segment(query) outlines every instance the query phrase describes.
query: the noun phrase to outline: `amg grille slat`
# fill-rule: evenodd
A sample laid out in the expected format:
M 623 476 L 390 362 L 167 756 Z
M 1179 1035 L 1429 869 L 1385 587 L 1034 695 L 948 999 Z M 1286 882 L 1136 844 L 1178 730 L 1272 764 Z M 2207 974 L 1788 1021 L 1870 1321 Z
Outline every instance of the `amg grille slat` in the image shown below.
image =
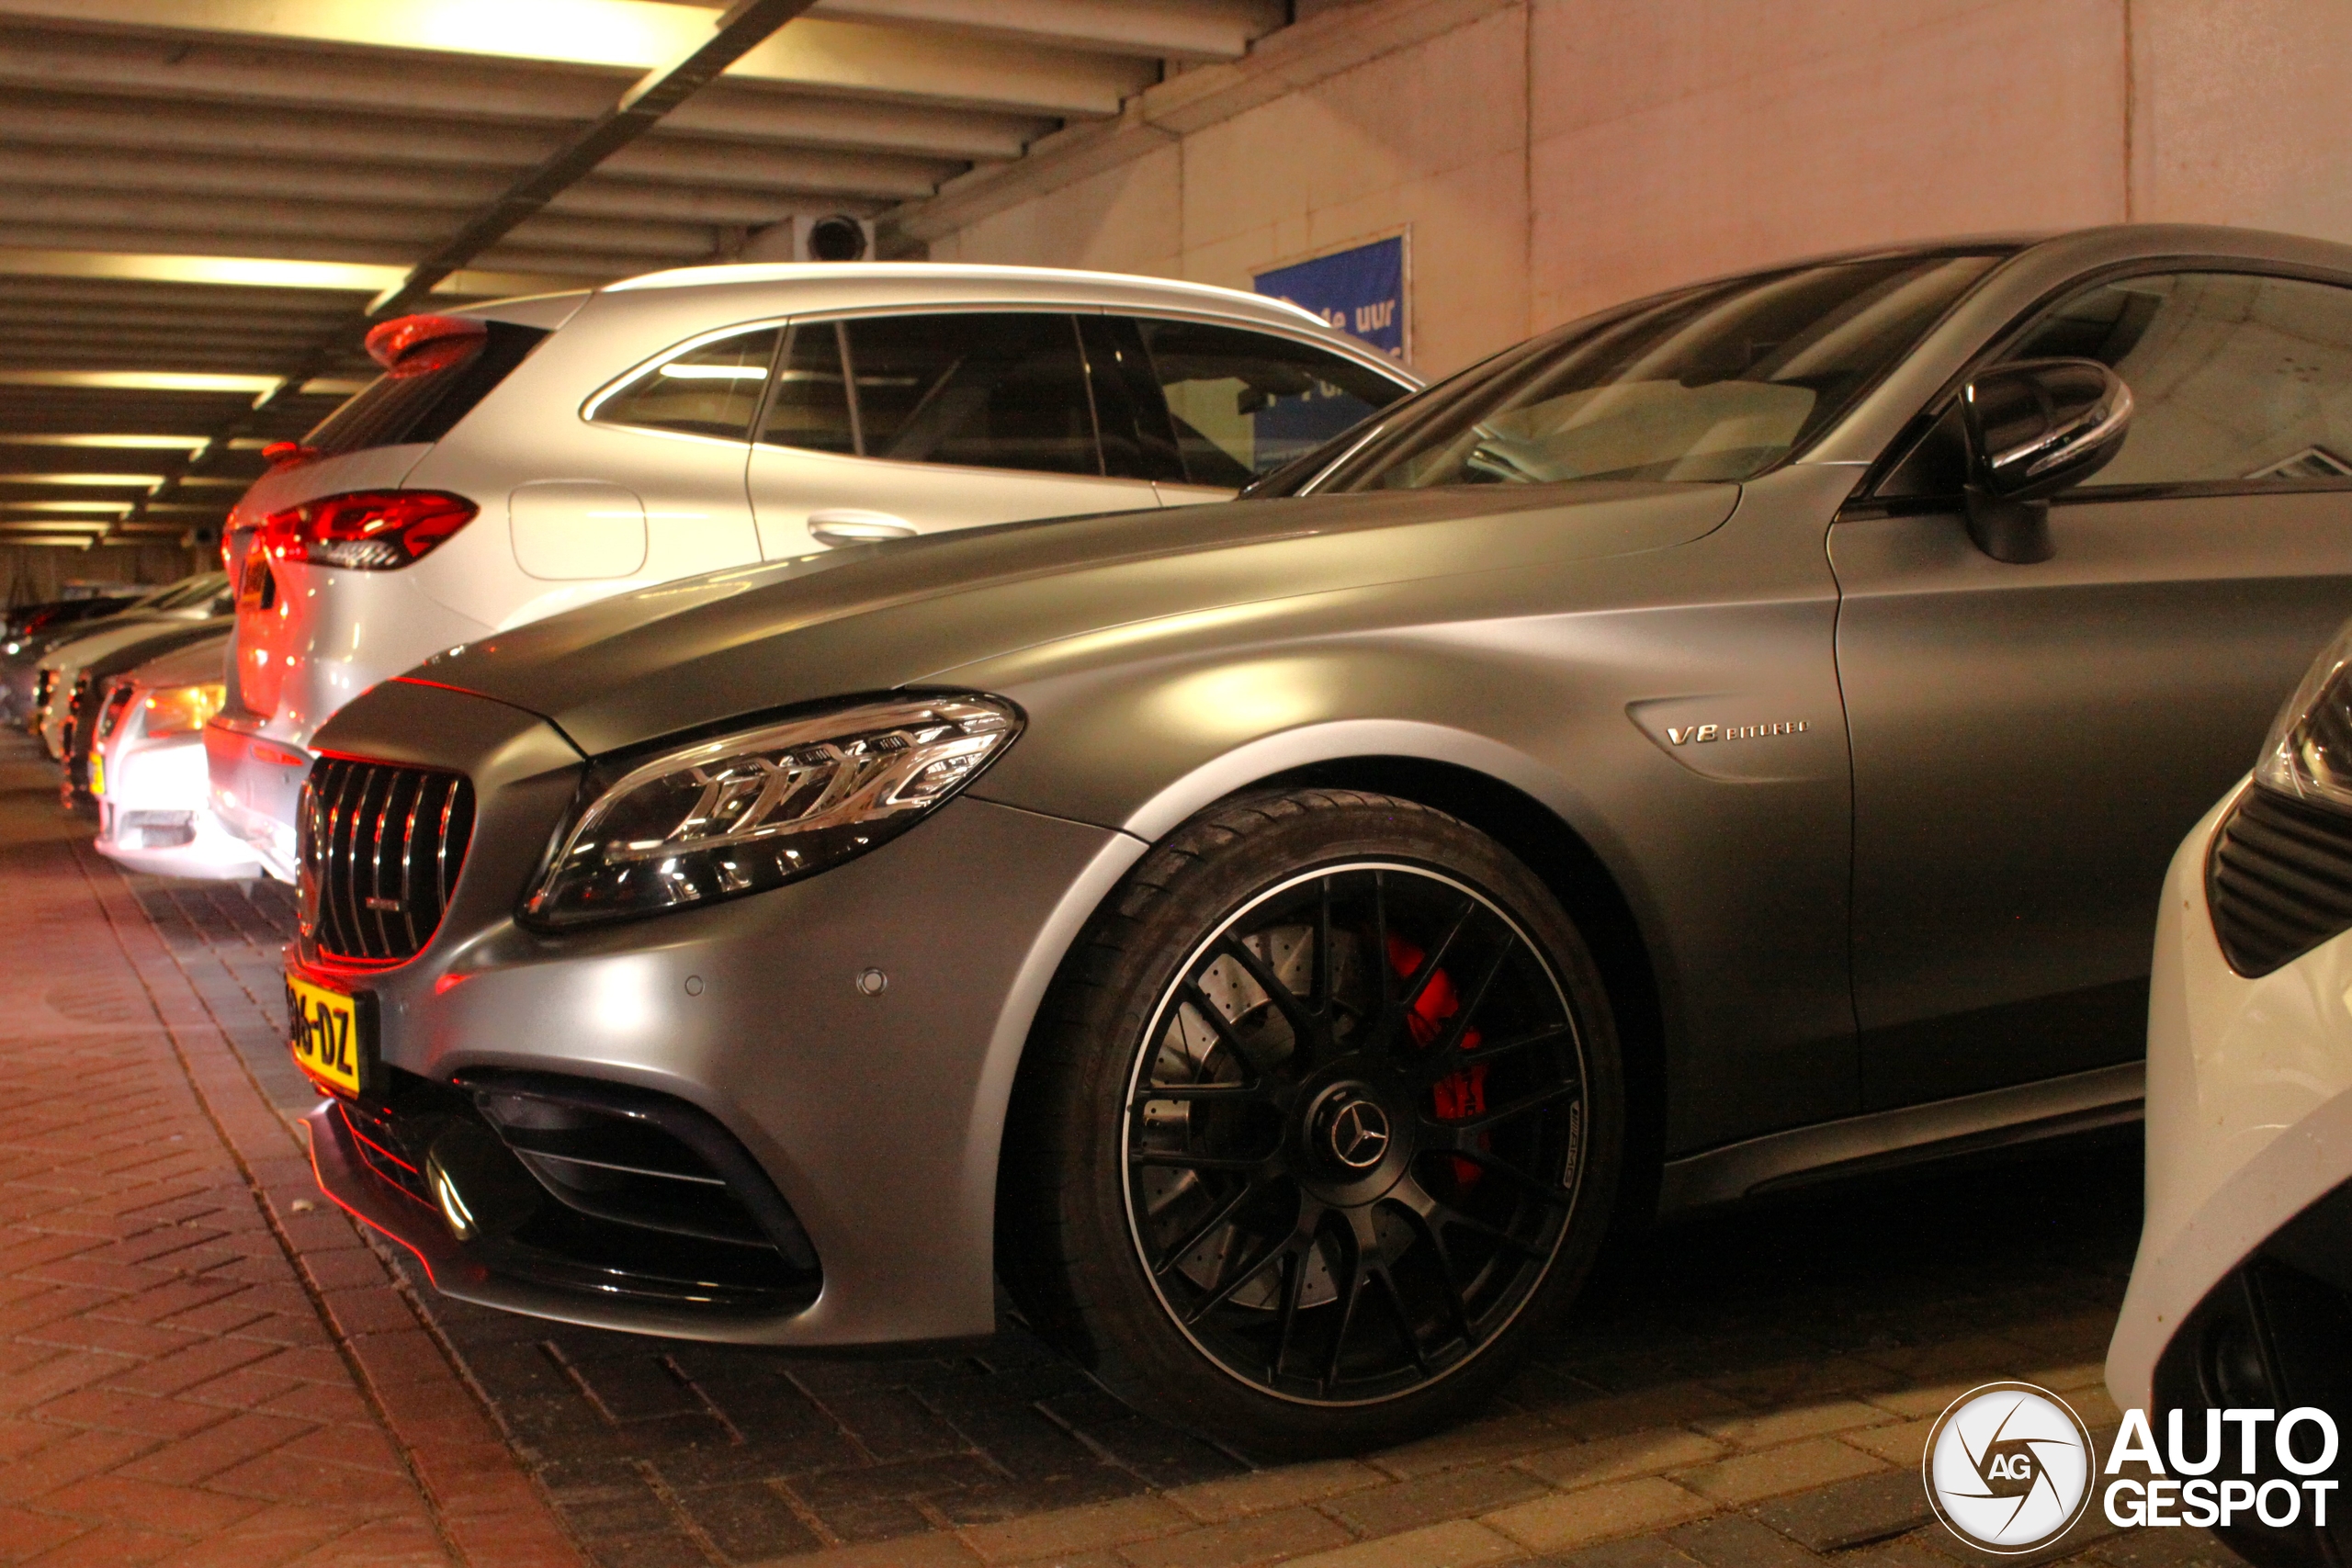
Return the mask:
M 321 951 L 331 957 L 373 963 L 401 963 L 422 950 L 438 928 L 462 864 L 472 826 L 471 785 L 465 778 L 439 771 L 323 758 L 313 767 L 300 850 L 309 888 L 308 930 Z
M 369 797 L 376 781 L 374 769 L 362 766 L 355 769 L 352 775 L 351 806 L 345 816 L 345 829 L 341 839 L 342 874 L 338 884 L 342 895 L 342 911 L 355 948 L 354 956 L 371 959 L 380 956 L 369 949 L 360 900 L 360 849 L 368 823 Z
M 402 823 L 398 887 L 408 952 L 414 952 L 423 945 L 414 919 L 418 891 L 414 886 L 413 855 L 417 821 L 427 794 L 428 781 L 421 777 L 415 780 L 410 806 Z
M 2251 978 L 2268 974 L 2352 927 L 2352 819 L 2259 787 L 2248 788 L 2216 834 L 2207 870 L 2207 893 L 2217 938 L 2233 970 Z
M 323 808 L 322 818 L 323 835 L 320 847 L 319 908 L 323 939 L 333 951 L 348 951 L 350 939 L 343 928 L 340 899 L 332 892 L 336 881 L 332 872 L 338 856 L 340 840 L 347 812 L 346 795 L 350 785 L 350 765 L 337 762 L 326 764 L 320 782 Z

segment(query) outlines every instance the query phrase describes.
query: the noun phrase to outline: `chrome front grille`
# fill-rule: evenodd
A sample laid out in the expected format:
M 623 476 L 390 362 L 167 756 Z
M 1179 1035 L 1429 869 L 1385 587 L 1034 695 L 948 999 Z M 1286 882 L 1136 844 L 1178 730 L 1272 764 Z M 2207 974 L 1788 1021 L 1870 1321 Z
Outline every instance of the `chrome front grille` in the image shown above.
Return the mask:
M 301 933 L 330 957 L 393 964 L 415 955 L 437 929 L 460 871 L 473 825 L 474 799 L 470 783 L 458 773 L 324 757 L 315 763 L 304 789 L 299 824 Z
M 2207 892 L 2217 939 L 2232 968 L 2249 978 L 2268 974 L 2352 926 L 2352 820 L 2259 787 L 2248 788 L 2216 836 L 2208 866 Z

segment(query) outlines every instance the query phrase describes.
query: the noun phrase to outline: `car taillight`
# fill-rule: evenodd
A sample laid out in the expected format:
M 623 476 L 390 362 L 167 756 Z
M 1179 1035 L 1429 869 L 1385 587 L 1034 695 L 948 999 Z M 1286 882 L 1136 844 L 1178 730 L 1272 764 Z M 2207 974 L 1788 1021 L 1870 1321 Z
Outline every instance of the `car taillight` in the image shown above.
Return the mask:
M 369 332 L 365 340 L 367 351 L 393 378 L 409 378 L 461 364 L 481 351 L 487 340 L 487 325 L 481 320 L 437 315 L 411 315 L 382 322 Z
M 308 561 L 356 570 L 398 570 L 423 557 L 477 516 L 477 504 L 460 496 L 428 491 L 356 491 L 321 498 L 266 517 L 257 545 L 274 561 Z

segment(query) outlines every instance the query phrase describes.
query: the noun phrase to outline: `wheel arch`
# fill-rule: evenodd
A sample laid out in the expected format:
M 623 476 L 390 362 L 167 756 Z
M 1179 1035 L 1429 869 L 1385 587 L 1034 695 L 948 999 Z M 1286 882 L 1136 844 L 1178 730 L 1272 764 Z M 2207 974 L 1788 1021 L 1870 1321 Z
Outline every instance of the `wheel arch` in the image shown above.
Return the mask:
M 1318 726 L 1262 739 L 1197 769 L 1138 806 L 1122 825 L 1124 842 L 1071 897 L 1036 955 L 1052 961 L 1024 978 L 1017 1047 L 996 1076 L 993 1160 L 1000 1181 L 1021 1067 L 1047 1013 L 1046 995 L 1081 948 L 1085 931 L 1149 851 L 1193 818 L 1245 793 L 1289 787 L 1345 788 L 1390 795 L 1445 812 L 1487 834 L 1521 860 L 1549 888 L 1590 945 L 1610 997 L 1623 1053 L 1628 1121 L 1619 1218 L 1645 1224 L 1655 1211 L 1668 1101 L 1663 994 L 1651 950 L 1623 885 L 1586 835 L 1533 792 L 1548 781 L 1547 770 L 1513 750 L 1435 726 L 1389 721 Z

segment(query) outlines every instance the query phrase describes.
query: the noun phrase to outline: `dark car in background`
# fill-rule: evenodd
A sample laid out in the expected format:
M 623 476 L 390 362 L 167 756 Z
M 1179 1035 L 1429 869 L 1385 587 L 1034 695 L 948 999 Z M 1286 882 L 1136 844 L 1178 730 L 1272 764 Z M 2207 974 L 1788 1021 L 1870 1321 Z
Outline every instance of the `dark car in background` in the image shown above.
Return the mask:
M 2154 905 L 2173 846 L 2233 780 L 2352 597 L 2352 249 L 2220 228 L 2130 227 L 1841 257 L 1675 290 L 1550 332 L 1407 400 L 1217 507 L 967 531 L 677 581 L 481 639 L 360 696 L 321 729 L 301 818 L 302 926 L 288 977 L 297 1057 L 332 1096 L 310 1119 L 324 1190 L 423 1256 L 445 1292 L 581 1324 L 792 1347 L 986 1334 L 1000 1275 L 1034 1322 L 1125 1395 L 1261 1452 L 1331 1451 L 1399 1440 L 1470 1408 L 1572 1300 L 1608 1225 L 1927 1157 L 2126 1122 L 2138 1116 Z

